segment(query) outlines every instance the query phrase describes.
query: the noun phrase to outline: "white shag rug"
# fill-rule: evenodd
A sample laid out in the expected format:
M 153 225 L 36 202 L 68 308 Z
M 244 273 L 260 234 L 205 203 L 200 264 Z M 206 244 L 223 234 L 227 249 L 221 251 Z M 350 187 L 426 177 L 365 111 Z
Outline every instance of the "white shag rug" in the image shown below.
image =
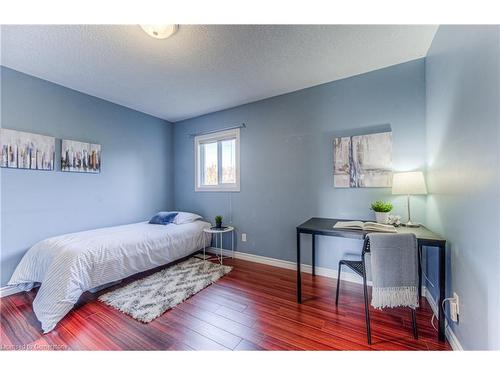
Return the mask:
M 219 264 L 196 258 L 191 258 L 187 260 L 172 266 L 139 280 L 133 282 L 123 287 L 101 295 L 98 299 L 106 304 L 115 308 L 139 321 L 147 323 L 157 318 L 167 310 L 172 308 L 216 281 L 231 271 L 232 267 Z

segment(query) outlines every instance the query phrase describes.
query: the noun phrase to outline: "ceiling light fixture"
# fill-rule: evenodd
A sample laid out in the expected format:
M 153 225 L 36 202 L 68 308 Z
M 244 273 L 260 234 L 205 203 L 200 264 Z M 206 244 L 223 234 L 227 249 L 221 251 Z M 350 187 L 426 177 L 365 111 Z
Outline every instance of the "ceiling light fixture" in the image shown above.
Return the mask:
M 152 37 L 158 39 L 165 39 L 171 36 L 177 31 L 178 27 L 178 25 L 174 24 L 170 24 L 168 25 L 140 25 L 140 26 L 143 30 L 145 32 Z

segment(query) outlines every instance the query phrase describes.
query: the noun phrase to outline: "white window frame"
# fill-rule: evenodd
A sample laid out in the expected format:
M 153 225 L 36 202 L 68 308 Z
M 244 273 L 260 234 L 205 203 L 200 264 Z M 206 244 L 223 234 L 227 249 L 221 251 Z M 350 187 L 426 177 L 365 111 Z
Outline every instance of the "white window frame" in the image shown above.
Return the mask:
M 195 192 L 240 192 L 240 128 L 235 129 L 227 130 L 203 135 L 195 136 L 194 141 L 195 169 Z M 202 185 L 202 167 L 200 151 L 200 145 L 206 143 L 210 143 L 213 142 L 218 142 L 218 185 Z M 235 173 L 236 181 L 235 183 L 221 183 L 222 173 L 222 154 L 220 141 L 228 140 L 230 139 L 235 139 L 235 165 L 236 169 Z

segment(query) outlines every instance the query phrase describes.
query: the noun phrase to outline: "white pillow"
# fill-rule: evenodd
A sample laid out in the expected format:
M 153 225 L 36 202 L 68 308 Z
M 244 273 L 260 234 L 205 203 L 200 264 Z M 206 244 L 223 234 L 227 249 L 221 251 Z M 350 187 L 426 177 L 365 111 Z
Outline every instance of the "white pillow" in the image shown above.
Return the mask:
M 185 212 L 178 212 L 178 214 L 175 218 L 173 222 L 175 224 L 184 224 L 193 222 L 197 220 L 203 219 L 203 217 L 199 215 L 193 213 Z

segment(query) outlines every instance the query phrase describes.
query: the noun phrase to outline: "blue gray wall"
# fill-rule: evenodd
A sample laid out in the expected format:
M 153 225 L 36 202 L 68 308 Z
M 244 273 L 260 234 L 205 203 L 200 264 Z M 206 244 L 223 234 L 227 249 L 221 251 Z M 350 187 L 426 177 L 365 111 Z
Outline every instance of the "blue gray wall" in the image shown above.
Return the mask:
M 369 209 L 370 203 L 377 199 L 389 199 L 396 203 L 396 212 L 405 215 L 405 199 L 390 195 L 390 189 L 333 189 L 332 141 L 335 136 L 381 131 L 392 129 L 394 170 L 422 169 L 425 165 L 425 114 L 424 59 L 415 61 L 287 94 L 177 123 L 174 127 L 175 180 L 174 199 L 176 209 L 198 212 L 212 220 L 217 213 L 223 215 L 226 222 L 231 222 L 237 227 L 239 239 L 242 232 L 247 233 L 247 242 L 237 241 L 237 250 L 263 256 L 291 261 L 295 259 L 295 227 L 312 216 L 364 219 L 374 219 L 373 213 Z M 215 130 L 244 122 L 248 127 L 241 131 L 241 193 L 194 192 L 194 146 L 189 134 L 207 130 Z M 346 252 L 359 253 L 361 246 L 360 242 L 319 237 L 318 265 L 336 269 L 338 260 Z M 425 199 L 415 198 L 414 212 L 416 220 L 423 220 Z M 310 237 L 303 236 L 304 261 L 310 262 Z
M 451 325 L 464 349 L 500 349 L 500 327 L 499 323 L 500 295 L 500 249 L 499 240 L 500 218 L 500 122 L 499 114 L 500 57 L 500 26 L 441 26 L 434 39 L 426 60 L 428 180 L 429 191 L 427 213 L 428 225 L 448 240 L 448 296 L 457 291 L 460 298 L 460 323 Z M 429 273 L 435 276 L 435 270 L 430 269 Z
M 173 204 L 173 182 L 172 125 L 160 119 L 135 111 L 2 67 L 1 72 L 1 127 L 49 135 L 58 138 L 56 153 L 60 150 L 60 139 L 65 138 L 102 144 L 102 172 L 97 175 L 61 172 L 59 163 L 55 171 L 34 171 L 1 169 L 1 286 L 5 285 L 23 254 L 36 242 L 47 237 L 64 233 L 145 220 L 158 210 L 171 208 Z

